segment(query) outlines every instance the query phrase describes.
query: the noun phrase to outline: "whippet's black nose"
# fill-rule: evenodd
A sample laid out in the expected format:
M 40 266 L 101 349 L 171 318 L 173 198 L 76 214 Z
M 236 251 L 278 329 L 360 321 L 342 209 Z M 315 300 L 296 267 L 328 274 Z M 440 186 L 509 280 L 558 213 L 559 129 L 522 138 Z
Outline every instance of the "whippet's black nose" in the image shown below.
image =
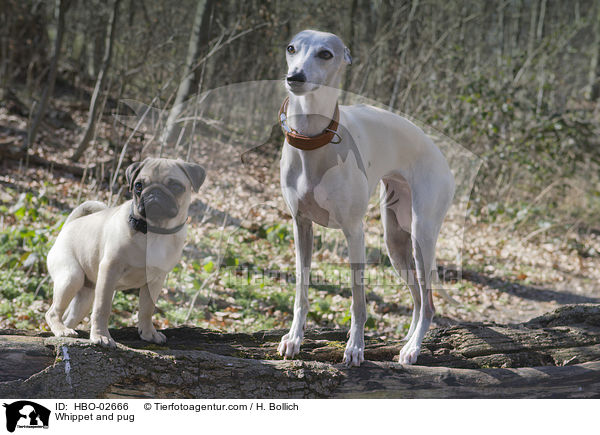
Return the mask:
M 288 83 L 293 84 L 297 84 L 306 82 L 306 77 L 304 73 L 300 72 L 287 77 L 286 79 Z

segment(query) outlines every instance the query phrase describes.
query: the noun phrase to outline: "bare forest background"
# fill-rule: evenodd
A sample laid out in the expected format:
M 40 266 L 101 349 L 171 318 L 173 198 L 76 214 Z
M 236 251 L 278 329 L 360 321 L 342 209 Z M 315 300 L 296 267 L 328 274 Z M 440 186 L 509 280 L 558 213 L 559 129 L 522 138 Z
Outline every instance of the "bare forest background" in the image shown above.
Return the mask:
M 441 320 L 490 318 L 517 321 L 561 303 L 600 302 L 596 287 L 600 260 L 600 176 L 600 1 L 588 0 L 439 1 L 435 0 L 253 1 L 184 0 L 178 2 L 141 0 L 0 0 L 0 280 L 0 327 L 43 328 L 43 314 L 52 296 L 43 258 L 70 208 L 86 199 L 105 199 L 114 182 L 121 183 L 126 165 L 140 158 L 146 137 L 116 122 L 114 114 L 128 113 L 123 99 L 138 100 L 177 116 L 175 106 L 195 94 L 238 82 L 281 79 L 285 72 L 285 45 L 297 31 L 309 28 L 337 33 L 350 49 L 354 60 L 343 79 L 343 89 L 375 100 L 407 114 L 461 144 L 484 160 L 470 199 L 464 261 L 467 281 L 457 283 L 453 296 L 464 302 L 460 309 L 442 304 Z M 214 274 L 221 267 L 251 264 L 263 270 L 293 268 L 293 250 L 288 217 L 276 214 L 270 223 L 242 226 L 238 247 L 221 250 L 220 222 L 199 222 L 190 240 L 211 255 L 189 255 L 171 277 L 164 294 L 169 305 L 159 306 L 161 326 L 191 322 L 222 329 L 285 327 L 291 318 L 293 286 L 273 280 L 258 286 L 234 287 Z M 397 333 L 407 326 L 410 300 L 394 291 L 373 289 L 370 307 L 370 328 Z M 349 298 L 337 298 L 331 287 L 311 289 L 317 307 L 311 321 L 322 326 L 347 325 Z M 338 245 L 328 246 L 326 233 L 317 245 L 317 258 L 333 263 L 345 261 Z M 129 324 L 135 293 L 116 297 L 117 324 Z M 278 173 L 275 169 L 260 178 L 265 189 L 278 193 Z M 235 216 L 236 210 L 220 210 Z

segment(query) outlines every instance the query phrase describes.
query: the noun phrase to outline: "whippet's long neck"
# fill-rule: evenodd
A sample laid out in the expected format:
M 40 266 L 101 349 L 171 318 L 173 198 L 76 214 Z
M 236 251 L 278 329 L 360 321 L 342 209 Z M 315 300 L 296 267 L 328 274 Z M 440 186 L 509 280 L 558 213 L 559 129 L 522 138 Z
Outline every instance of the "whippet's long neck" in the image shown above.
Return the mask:
M 287 113 L 289 126 L 301 134 L 308 136 L 314 136 L 320 134 L 330 123 L 333 117 L 338 96 L 338 90 L 334 88 L 322 87 L 316 91 L 302 96 L 298 96 L 290 93 Z

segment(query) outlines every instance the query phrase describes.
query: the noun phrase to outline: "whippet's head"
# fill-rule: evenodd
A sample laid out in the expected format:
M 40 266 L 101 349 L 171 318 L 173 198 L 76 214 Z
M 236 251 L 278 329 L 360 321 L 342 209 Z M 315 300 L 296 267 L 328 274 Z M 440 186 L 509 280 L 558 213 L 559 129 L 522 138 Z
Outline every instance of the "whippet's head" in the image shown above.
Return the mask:
M 341 73 L 346 64 L 351 64 L 352 61 L 349 50 L 338 36 L 329 33 L 311 30 L 304 30 L 293 37 L 287 47 L 286 57 L 288 70 L 285 82 L 287 90 L 296 95 L 305 95 L 318 89 L 322 86 L 337 88 L 341 77 Z

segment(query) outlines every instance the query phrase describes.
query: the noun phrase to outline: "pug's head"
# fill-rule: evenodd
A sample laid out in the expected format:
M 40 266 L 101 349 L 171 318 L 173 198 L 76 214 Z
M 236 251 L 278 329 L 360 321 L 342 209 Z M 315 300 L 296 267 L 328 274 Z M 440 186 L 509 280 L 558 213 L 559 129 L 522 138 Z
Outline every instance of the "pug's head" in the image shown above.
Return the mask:
M 132 163 L 126 170 L 126 179 L 133 197 L 134 211 L 137 215 L 146 219 L 151 225 L 165 227 L 169 227 L 181 224 L 187 219 L 188 209 L 190 204 L 192 191 L 197 192 L 205 179 L 205 169 L 200 165 L 179 160 L 156 158 L 148 158 L 141 162 Z

